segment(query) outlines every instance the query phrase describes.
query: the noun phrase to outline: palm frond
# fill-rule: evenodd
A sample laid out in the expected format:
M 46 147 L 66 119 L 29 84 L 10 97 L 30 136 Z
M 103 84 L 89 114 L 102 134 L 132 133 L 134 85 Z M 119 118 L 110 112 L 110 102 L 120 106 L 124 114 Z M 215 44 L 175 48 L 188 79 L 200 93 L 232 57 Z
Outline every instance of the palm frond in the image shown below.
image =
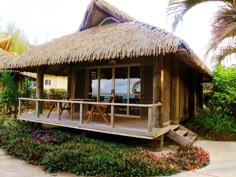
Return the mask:
M 212 61 L 215 65 L 219 65 L 220 64 L 227 58 L 231 55 L 234 54 L 236 54 L 236 47 L 233 47 L 229 46 L 231 47 L 220 48 L 222 49 L 218 50 L 218 54 L 213 55 L 212 60 Z
M 212 24 L 212 35 L 211 40 L 208 47 L 207 53 L 211 51 L 213 51 L 217 49 L 219 44 L 223 42 L 221 41 L 225 41 L 228 40 L 228 43 L 235 42 L 234 40 L 235 38 L 234 37 L 236 34 L 236 5 L 230 4 L 227 5 L 222 7 L 216 14 Z
M 174 19 L 172 25 L 172 29 L 175 30 L 180 21 L 184 20 L 183 19 L 183 16 L 193 7 L 200 4 L 205 2 L 220 1 L 227 3 L 233 4 L 234 2 L 234 0 L 169 0 L 168 8 L 167 9 L 167 13 L 169 17 L 173 17 Z

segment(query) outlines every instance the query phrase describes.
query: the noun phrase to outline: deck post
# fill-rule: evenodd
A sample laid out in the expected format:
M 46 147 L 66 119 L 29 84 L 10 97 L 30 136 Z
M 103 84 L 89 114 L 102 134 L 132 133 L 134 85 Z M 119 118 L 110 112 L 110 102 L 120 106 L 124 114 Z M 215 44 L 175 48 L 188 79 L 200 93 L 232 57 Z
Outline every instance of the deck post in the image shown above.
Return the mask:
M 114 128 L 115 127 L 114 122 L 114 105 L 112 105 L 111 108 L 111 127 Z
M 44 86 L 44 76 L 43 69 L 38 67 L 37 70 L 37 78 L 36 83 L 37 81 L 36 86 L 36 98 L 41 99 L 43 98 L 44 92 L 43 94 Z M 38 104 L 38 108 L 39 110 L 38 109 L 39 114 L 42 113 L 43 108 L 42 106 L 42 102 L 38 102 L 39 106 Z
M 21 115 L 21 105 L 22 103 L 20 99 L 19 98 L 18 111 L 19 115 Z
M 160 102 L 163 104 L 163 92 L 164 74 L 164 60 L 162 55 L 161 55 L 156 58 L 155 59 L 153 71 L 153 103 Z M 157 127 L 163 127 L 163 121 L 164 123 L 163 116 L 163 108 L 158 107 L 157 109 L 154 109 L 155 113 L 153 113 L 156 118 L 158 118 L 158 120 L 155 120 L 154 119 L 154 126 Z M 156 123 L 158 124 L 156 125 L 155 125 Z
M 153 119 L 152 121 L 153 116 L 152 113 L 153 115 L 152 109 L 153 111 L 153 107 L 151 106 L 149 107 L 148 108 L 148 132 L 152 132 L 153 124 Z
M 58 102 L 57 103 L 57 117 L 59 121 L 60 119 L 60 104 L 62 103 Z
M 161 101 L 160 90 L 161 90 L 160 85 L 161 76 L 160 75 L 160 66 L 158 64 L 158 58 L 157 56 L 154 60 L 153 65 L 153 104 L 154 104 Z M 155 127 L 159 127 L 160 114 L 160 110 L 159 107 L 153 107 L 153 126 Z
M 162 151 L 163 150 L 164 142 L 164 134 L 160 135 L 159 137 L 152 140 L 152 145 L 153 151 Z
M 71 80 L 72 76 L 72 70 L 69 68 L 67 79 L 68 80 L 67 83 L 67 97 L 70 98 L 71 98 L 71 93 L 72 87 L 71 89 L 72 83 L 71 85 L 72 79 Z
M 84 104 L 80 103 L 80 114 L 79 121 L 80 119 L 80 124 L 83 124 L 83 105 Z
M 39 101 L 37 99 L 36 104 L 36 115 L 38 119 L 40 114 L 39 107 Z

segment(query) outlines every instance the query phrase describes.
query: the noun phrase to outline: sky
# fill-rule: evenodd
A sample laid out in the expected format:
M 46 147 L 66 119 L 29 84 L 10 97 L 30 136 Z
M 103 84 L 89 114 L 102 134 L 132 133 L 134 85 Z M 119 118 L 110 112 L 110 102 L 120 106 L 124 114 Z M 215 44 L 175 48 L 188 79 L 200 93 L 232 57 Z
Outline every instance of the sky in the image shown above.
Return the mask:
M 62 36 L 75 32 L 79 27 L 82 20 L 88 4 L 89 4 L 91 0 L 18 0 L 0 0 L 0 26 L 2 31 L 8 22 L 13 23 L 24 32 L 28 40 L 33 44 L 41 44 Z M 194 8 L 187 13 L 175 32 L 175 34 L 185 40 L 198 56 L 204 60 L 210 68 L 209 60 L 203 59 L 210 36 L 211 30 L 210 21 L 214 13 L 219 7 L 220 3 L 205 3 Z M 168 0 L 105 0 L 108 2 L 127 13 L 136 19 L 165 29 L 171 32 L 171 19 L 167 18 L 166 7 L 167 9 Z

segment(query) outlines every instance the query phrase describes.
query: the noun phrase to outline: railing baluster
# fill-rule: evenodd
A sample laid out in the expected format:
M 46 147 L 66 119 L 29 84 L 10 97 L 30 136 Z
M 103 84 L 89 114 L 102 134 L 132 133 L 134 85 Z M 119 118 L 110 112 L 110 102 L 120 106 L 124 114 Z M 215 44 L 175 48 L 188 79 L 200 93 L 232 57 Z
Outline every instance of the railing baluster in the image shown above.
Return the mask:
M 39 113 L 40 115 L 39 108 L 39 102 L 40 101 L 36 100 L 36 115 L 38 119 L 39 117 Z
M 151 106 L 149 107 L 148 108 L 148 132 L 152 132 L 153 125 L 152 116 L 153 118 L 152 113 L 152 106 Z
M 22 103 L 20 99 L 19 99 L 18 112 L 19 115 L 21 115 L 21 105 Z
M 57 116 L 58 120 L 60 120 L 60 116 L 61 108 L 60 104 L 62 103 L 58 102 L 57 103 Z
M 114 128 L 115 127 L 114 120 L 114 105 L 112 105 L 111 108 L 111 127 Z
M 83 105 L 84 104 L 80 103 L 80 124 L 83 124 Z

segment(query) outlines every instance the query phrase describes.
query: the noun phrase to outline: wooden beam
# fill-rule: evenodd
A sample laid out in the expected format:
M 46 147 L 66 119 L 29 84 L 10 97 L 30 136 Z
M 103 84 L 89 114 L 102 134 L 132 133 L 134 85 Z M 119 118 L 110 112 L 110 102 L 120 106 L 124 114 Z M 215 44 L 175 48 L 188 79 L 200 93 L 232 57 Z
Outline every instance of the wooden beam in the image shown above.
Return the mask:
M 90 79 L 89 76 L 89 69 L 85 69 L 85 79 L 84 77 L 85 82 L 83 83 L 85 83 L 84 88 L 84 95 L 85 97 L 83 98 L 89 98 L 88 92 L 89 93 L 90 84 L 89 79 Z
M 153 87 L 153 99 L 154 101 L 158 101 L 162 103 L 163 103 L 163 99 L 162 101 L 163 95 L 163 56 L 158 56 L 158 58 L 156 58 L 155 65 L 154 64 L 153 79 L 154 84 Z M 158 116 L 159 120 L 156 122 L 154 122 L 154 125 L 157 127 L 163 127 L 163 119 L 162 115 L 163 111 L 162 107 L 157 110 L 159 111 L 155 110 L 157 111 L 154 116 Z M 155 125 L 155 123 L 158 123 L 158 125 Z
M 75 68 L 72 68 L 71 75 L 71 83 L 70 81 L 71 85 L 70 87 L 71 89 L 71 98 L 75 98 L 75 91 L 76 77 L 76 72 Z
M 37 68 L 37 72 L 36 87 L 36 98 L 41 99 L 44 97 L 44 76 L 43 69 L 39 67 Z M 39 110 L 39 114 L 42 113 L 42 104 L 40 101 L 39 105 L 38 110 L 39 108 L 38 112 Z
M 71 98 L 71 89 L 72 83 L 71 85 L 72 77 L 72 70 L 70 69 L 68 70 L 67 81 L 67 97 L 70 98 Z
M 156 57 L 154 58 L 153 67 L 153 103 L 157 103 L 157 102 L 161 101 L 159 95 L 158 97 L 159 93 L 160 76 L 160 75 L 158 63 L 158 57 Z M 161 110 L 157 107 L 153 107 L 153 127 L 159 127 L 160 111 Z
M 179 71 L 179 61 L 174 58 L 172 59 L 171 78 L 171 104 L 170 102 L 171 110 L 171 119 L 172 123 L 177 124 L 179 123 L 180 119 L 180 105 L 179 107 L 180 101 L 180 87 L 179 78 L 180 80 Z
M 171 77 L 170 72 L 171 74 L 171 68 L 170 66 L 172 61 L 169 56 L 168 54 L 167 56 L 163 57 L 163 61 L 162 78 L 162 108 L 161 106 L 162 111 L 161 116 L 162 114 L 162 119 L 163 123 L 162 126 L 168 126 L 170 123 L 170 91 Z

